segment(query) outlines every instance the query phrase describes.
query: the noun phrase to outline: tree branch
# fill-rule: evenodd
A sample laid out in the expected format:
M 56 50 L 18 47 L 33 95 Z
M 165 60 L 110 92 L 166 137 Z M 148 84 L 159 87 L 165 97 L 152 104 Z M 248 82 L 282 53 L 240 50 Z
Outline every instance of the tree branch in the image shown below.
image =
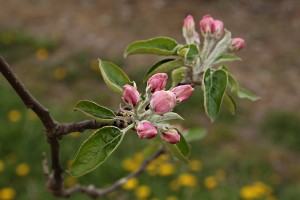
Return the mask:
M 92 120 L 86 120 L 78 122 L 64 123 L 59 123 L 53 118 L 48 110 L 41 103 L 37 101 L 25 86 L 13 72 L 7 62 L 0 56 L 0 71 L 19 96 L 27 108 L 31 109 L 39 118 L 42 122 L 45 128 L 45 135 L 50 146 L 51 158 L 51 165 L 52 173 L 49 172 L 47 156 L 43 154 L 42 165 L 45 176 L 47 180 L 47 189 L 52 192 L 56 196 L 67 197 L 76 192 L 82 192 L 93 198 L 105 195 L 117 189 L 118 188 L 129 179 L 142 173 L 150 162 L 165 152 L 164 148 L 159 149 L 153 156 L 143 162 L 141 166 L 138 170 L 119 180 L 114 183 L 109 187 L 102 189 L 98 189 L 93 186 L 85 186 L 77 185 L 68 189 L 64 189 L 63 184 L 63 178 L 62 174 L 65 170 L 61 167 L 59 153 L 59 141 L 63 136 L 72 132 L 83 132 L 89 129 L 98 129 L 104 126 L 113 125 L 124 129 L 127 125 L 123 120 L 116 120 L 106 123 L 102 123 Z

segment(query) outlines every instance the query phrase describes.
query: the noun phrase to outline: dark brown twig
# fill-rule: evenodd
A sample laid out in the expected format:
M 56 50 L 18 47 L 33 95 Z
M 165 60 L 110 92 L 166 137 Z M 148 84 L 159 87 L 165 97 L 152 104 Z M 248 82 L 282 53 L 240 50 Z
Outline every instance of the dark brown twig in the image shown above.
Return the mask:
M 125 123 L 119 120 L 115 120 L 107 123 L 102 123 L 92 120 L 86 120 L 78 122 L 66 123 L 59 123 L 53 118 L 48 110 L 41 103 L 37 101 L 18 78 L 12 71 L 7 62 L 0 56 L 0 71 L 19 96 L 27 108 L 33 110 L 42 122 L 45 129 L 45 134 L 50 147 L 52 173 L 49 172 L 48 161 L 46 155 L 43 153 L 43 168 L 44 174 L 47 180 L 47 189 L 52 192 L 56 196 L 67 197 L 76 192 L 82 192 L 93 198 L 106 195 L 119 187 L 129 179 L 142 173 L 150 162 L 164 153 L 164 149 L 159 150 L 151 157 L 144 162 L 138 170 L 119 180 L 114 183 L 109 187 L 102 189 L 95 188 L 94 186 L 85 186 L 77 185 L 68 189 L 64 189 L 63 184 L 63 178 L 62 174 L 65 170 L 61 167 L 59 153 L 59 141 L 63 136 L 72 132 L 82 132 L 89 129 L 97 129 L 109 125 L 114 125 L 120 128 L 123 128 L 127 126 Z

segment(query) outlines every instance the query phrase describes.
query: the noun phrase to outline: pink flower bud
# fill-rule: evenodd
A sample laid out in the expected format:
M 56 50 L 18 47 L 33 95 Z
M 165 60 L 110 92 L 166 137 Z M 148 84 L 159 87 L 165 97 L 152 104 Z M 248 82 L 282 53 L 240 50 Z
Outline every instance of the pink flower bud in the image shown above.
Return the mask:
M 144 120 L 140 122 L 139 122 L 136 127 L 136 130 L 138 134 L 141 139 L 144 138 L 151 139 L 155 137 L 158 133 L 157 129 L 148 121 Z
M 194 91 L 194 88 L 189 85 L 179 85 L 181 86 L 174 87 L 171 91 L 175 94 L 177 102 L 180 103 L 188 99 Z
M 213 33 L 215 32 L 214 19 L 209 15 L 205 15 L 200 21 L 200 27 L 203 34 L 206 35 L 208 33 L 214 34 Z
M 190 15 L 189 15 L 184 19 L 183 32 L 184 37 L 188 38 L 193 37 L 195 29 L 195 25 L 194 18 Z
M 234 51 L 238 51 L 244 47 L 245 46 L 245 42 L 244 39 L 240 38 L 233 38 L 231 44 L 231 49 Z
M 176 129 L 172 128 L 170 129 L 169 129 L 166 131 L 162 132 L 161 136 L 163 137 L 161 138 L 167 142 L 172 143 L 170 144 L 175 144 L 180 141 L 180 136 L 177 131 Z
M 136 103 L 138 103 L 140 99 L 140 95 L 136 88 L 133 87 L 133 86 L 126 84 L 128 85 L 124 85 L 123 88 L 124 89 L 123 96 L 124 101 L 128 103 L 129 105 L 134 106 L 138 104 Z
M 161 115 L 171 111 L 175 106 L 176 104 L 176 97 L 174 93 L 170 91 L 159 90 L 161 91 L 157 91 L 152 95 L 150 103 L 150 107 L 158 114 L 162 114 Z
M 216 36 L 219 37 L 223 34 L 224 30 L 224 26 L 222 21 L 218 20 L 214 20 L 214 27 Z
M 151 92 L 154 92 L 164 89 L 167 83 L 168 75 L 165 73 L 158 73 L 156 74 L 155 74 L 149 79 L 147 83 L 148 87 L 150 87 L 151 88 Z

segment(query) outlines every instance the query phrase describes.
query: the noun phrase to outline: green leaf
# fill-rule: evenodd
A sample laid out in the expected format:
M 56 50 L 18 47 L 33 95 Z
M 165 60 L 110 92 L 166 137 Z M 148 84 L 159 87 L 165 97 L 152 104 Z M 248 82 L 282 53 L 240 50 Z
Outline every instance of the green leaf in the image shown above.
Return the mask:
M 108 121 L 114 120 L 116 117 L 116 116 L 113 111 L 105 107 L 101 106 L 94 102 L 85 100 L 82 100 L 77 103 L 75 107 L 75 111 L 78 110 L 85 114 L 98 120 L 103 122 Z
M 195 129 L 186 130 L 184 133 L 186 141 L 188 141 L 189 142 L 203 139 L 207 134 L 207 131 L 205 129 L 201 128 L 193 128 Z
M 165 56 L 172 55 L 176 52 L 176 48 L 179 44 L 174 40 L 170 38 L 166 37 L 156 37 L 158 38 L 154 38 L 146 40 L 137 41 L 130 44 L 126 49 L 123 57 L 127 57 L 128 55 L 137 54 L 152 54 Z
M 177 52 L 180 56 L 184 57 L 187 61 L 192 62 L 194 62 L 199 56 L 199 52 L 198 47 L 194 44 L 188 44 L 190 45 L 186 45 L 178 49 Z
M 81 176 L 93 170 L 104 162 L 115 150 L 120 144 L 125 134 L 123 134 L 121 130 L 116 127 L 112 126 L 107 126 L 98 130 L 87 139 L 81 146 L 77 154 L 73 163 L 68 171 L 73 176 Z
M 188 144 L 185 138 L 178 129 L 176 129 L 180 136 L 180 140 L 179 142 L 175 144 L 178 148 L 182 154 L 182 155 L 187 156 L 190 154 L 190 149 Z
M 238 91 L 237 96 L 240 98 L 244 98 L 248 99 L 252 101 L 256 101 L 256 100 L 260 99 L 260 97 L 254 94 L 250 91 L 240 86 Z
M 228 74 L 228 84 L 231 90 L 231 92 L 240 98 L 244 98 L 248 99 L 252 101 L 256 101 L 256 100 L 260 99 L 260 97 L 254 94 L 250 91 L 240 86 L 239 85 L 237 81 L 232 74 Z
M 213 64 L 217 64 L 227 62 L 235 61 L 239 60 L 240 62 L 241 58 L 237 57 L 239 56 L 224 54 L 226 55 L 222 55 L 217 58 L 214 62 Z
M 178 114 L 173 112 L 169 112 L 167 113 L 166 113 L 162 115 L 156 115 L 158 114 L 153 115 L 148 119 L 149 121 L 154 123 L 158 123 L 166 121 L 175 120 L 185 120 Z
M 118 67 L 112 63 L 111 62 L 103 61 L 99 60 L 99 65 L 101 73 L 105 82 L 108 87 L 114 91 L 118 92 L 118 93 L 122 94 L 123 90 L 123 86 L 127 84 L 131 84 L 132 83 L 126 74 Z
M 211 71 L 209 68 L 205 73 L 204 76 L 203 81 L 204 101 L 205 110 L 208 117 L 213 121 L 216 119 L 219 113 L 223 99 L 227 87 L 228 77 L 227 73 L 225 70 L 221 69 L 215 71 Z
M 157 73 L 166 73 L 170 71 L 178 68 L 184 66 L 184 63 L 182 59 L 175 59 L 177 60 L 171 59 L 164 59 L 166 60 L 162 60 L 152 66 L 147 72 L 144 78 L 144 82 L 145 82 L 153 75 Z
M 174 156 L 178 159 L 186 163 L 190 162 L 188 161 L 190 160 L 186 157 L 189 155 L 190 151 L 189 146 L 186 141 L 182 134 L 177 130 L 180 135 L 180 140 L 179 142 L 175 144 L 171 144 L 166 142 L 167 145 L 169 149 L 173 156 Z
M 224 95 L 224 99 L 223 101 L 226 106 L 230 112 L 230 113 L 234 115 L 236 112 L 236 105 L 234 100 L 230 95 L 226 94 Z
M 227 30 L 225 30 L 225 34 L 223 38 L 219 41 L 213 50 L 204 62 L 203 67 L 203 71 L 205 71 L 209 68 L 210 68 L 212 64 L 216 61 L 216 59 L 224 54 L 227 50 L 231 43 L 231 33 Z
M 172 79 L 172 87 L 178 86 L 176 85 L 181 82 L 185 77 L 185 76 L 188 71 L 188 67 L 181 67 L 179 68 L 178 68 L 172 71 L 172 75 L 171 73 Z

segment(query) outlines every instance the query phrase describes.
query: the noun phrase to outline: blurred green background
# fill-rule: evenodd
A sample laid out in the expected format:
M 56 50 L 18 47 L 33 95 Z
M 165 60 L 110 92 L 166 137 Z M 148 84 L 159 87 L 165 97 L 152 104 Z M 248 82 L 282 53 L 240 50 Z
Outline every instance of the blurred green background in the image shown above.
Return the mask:
M 124 59 L 123 51 L 130 42 L 141 39 L 146 39 L 161 35 L 175 38 L 178 42 L 184 42 L 181 33 L 183 20 L 188 14 L 192 14 L 197 22 L 204 15 L 208 13 L 224 22 L 225 28 L 231 31 L 234 37 L 243 37 L 246 41 L 246 46 L 238 55 L 244 60 L 230 64 L 229 69 L 237 78 L 240 84 L 260 95 L 262 99 L 256 102 L 237 99 L 237 114 L 233 117 L 226 109 L 222 110 L 220 117 L 212 124 L 204 114 L 202 98 L 199 90 L 183 105 L 176 108 L 186 119 L 182 124 L 185 128 L 204 127 L 208 133 L 205 139 L 191 143 L 191 162 L 188 166 L 177 161 L 168 156 L 163 156 L 147 168 L 147 172 L 133 180 L 104 199 L 194 200 L 200 198 L 204 200 L 238 200 L 242 199 L 267 200 L 298 200 L 300 196 L 300 89 L 299 85 L 300 69 L 299 55 L 300 51 L 300 6 L 298 0 L 261 0 L 257 1 L 235 0 L 150 0 L 146 1 L 128 0 L 113 1 L 79 0 L 74 1 L 0 0 L 0 53 L 10 64 L 14 71 L 34 95 L 47 107 L 58 121 L 65 122 L 86 119 L 81 113 L 73 112 L 73 108 L 77 101 L 83 99 L 92 100 L 115 110 L 121 101 L 120 96 L 109 91 L 104 84 L 98 70 L 97 59 L 108 60 L 122 67 L 130 77 L 138 83 L 139 89 L 143 88 L 141 78 L 150 66 L 160 58 L 153 56 L 134 56 Z M 25 107 L 4 78 L 0 75 L 0 199 L 55 199 L 46 189 L 41 164 L 42 152 L 49 152 L 41 124 L 35 115 Z M 151 145 L 151 141 L 139 140 L 133 131 L 118 150 L 98 169 L 79 179 L 64 174 L 66 178 L 65 185 L 69 187 L 77 183 L 86 184 L 92 183 L 99 187 L 106 186 L 135 169 L 141 161 L 147 157 L 147 150 L 142 149 Z M 82 142 L 91 132 L 73 133 L 61 140 L 62 163 L 66 169 Z M 70 199 L 89 199 L 81 194 L 76 194 Z

